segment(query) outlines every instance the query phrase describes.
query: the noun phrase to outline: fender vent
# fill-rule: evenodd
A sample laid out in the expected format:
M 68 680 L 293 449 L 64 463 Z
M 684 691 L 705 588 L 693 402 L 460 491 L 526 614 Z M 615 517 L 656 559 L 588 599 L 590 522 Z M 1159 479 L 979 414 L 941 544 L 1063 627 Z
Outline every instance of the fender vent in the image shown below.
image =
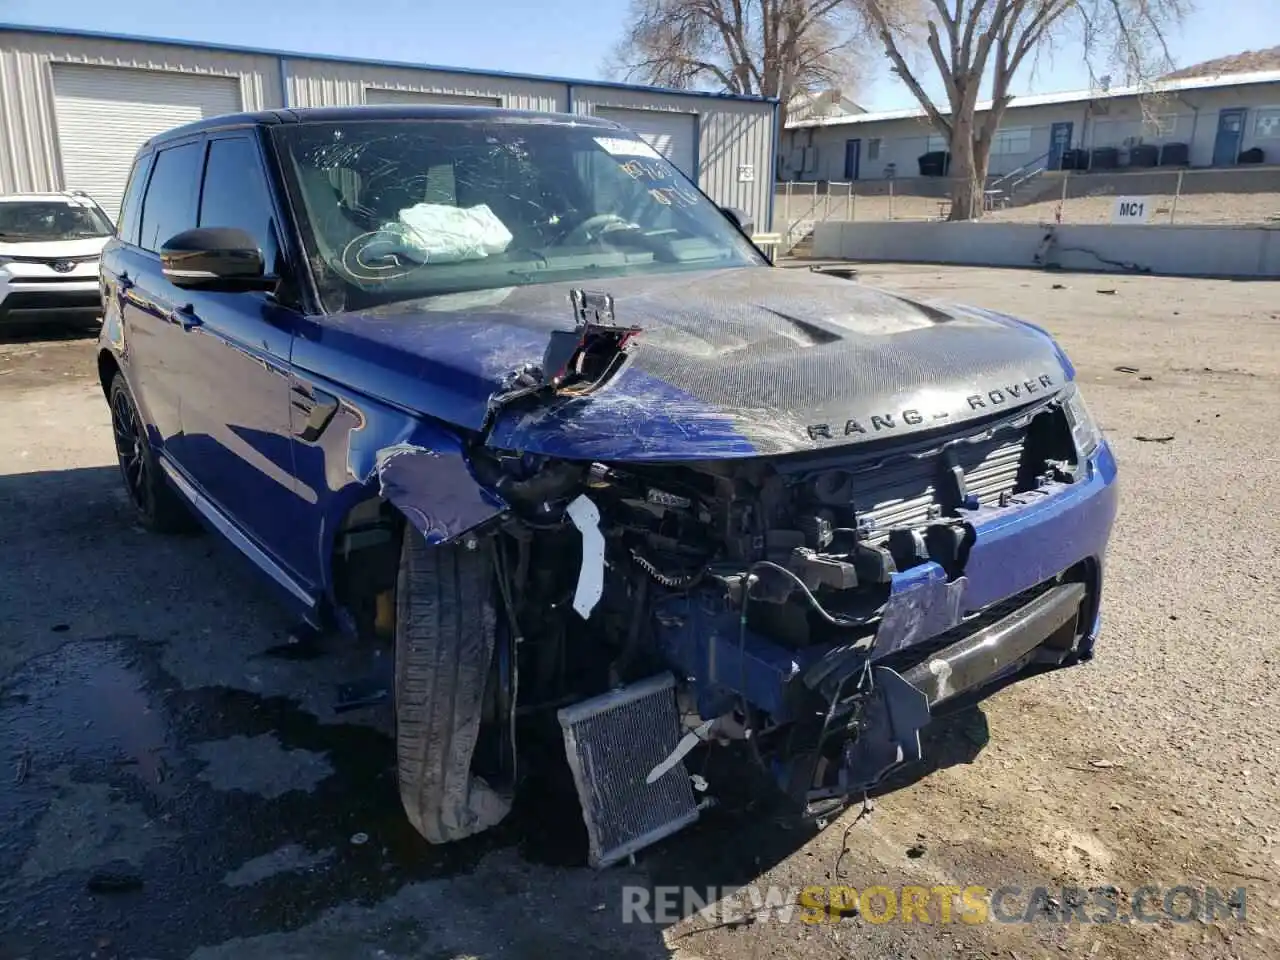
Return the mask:
M 683 763 L 679 763 L 652 784 L 645 783 L 648 773 L 671 754 L 679 740 L 680 732 L 673 677 L 666 673 L 559 710 L 558 716 L 563 732 L 567 755 L 580 799 L 590 845 L 590 865 L 604 868 L 674 833 L 699 818 L 691 783 Z

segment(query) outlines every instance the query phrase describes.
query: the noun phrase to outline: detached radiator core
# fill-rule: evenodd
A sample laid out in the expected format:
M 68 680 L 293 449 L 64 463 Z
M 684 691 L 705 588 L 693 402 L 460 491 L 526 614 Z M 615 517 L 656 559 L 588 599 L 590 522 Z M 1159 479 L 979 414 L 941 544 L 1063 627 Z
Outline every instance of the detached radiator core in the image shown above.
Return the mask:
M 648 773 L 671 754 L 681 737 L 672 675 L 663 674 L 558 710 L 568 758 L 580 799 L 590 844 L 590 865 L 604 868 L 674 833 L 696 820 L 699 812 L 684 763 L 678 763 L 651 784 L 644 782 Z

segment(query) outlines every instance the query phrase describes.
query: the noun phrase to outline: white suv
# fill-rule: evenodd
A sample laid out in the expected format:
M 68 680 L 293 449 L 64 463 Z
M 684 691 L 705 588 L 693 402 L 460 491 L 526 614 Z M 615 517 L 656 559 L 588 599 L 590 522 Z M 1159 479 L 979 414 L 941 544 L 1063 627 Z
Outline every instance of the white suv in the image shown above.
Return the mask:
M 99 259 L 102 249 L 115 228 L 100 207 L 86 193 L 65 193 L 0 195 L 0 320 L 87 319 L 100 315 Z

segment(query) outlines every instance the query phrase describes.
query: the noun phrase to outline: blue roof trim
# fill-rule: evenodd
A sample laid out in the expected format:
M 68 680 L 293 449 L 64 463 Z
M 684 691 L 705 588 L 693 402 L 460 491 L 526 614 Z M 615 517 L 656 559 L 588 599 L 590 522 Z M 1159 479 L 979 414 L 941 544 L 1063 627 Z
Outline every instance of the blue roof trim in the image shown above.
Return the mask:
M 291 60 L 309 60 L 391 68 L 427 70 L 464 75 L 573 85 L 577 86 L 733 101 L 768 103 L 777 103 L 779 98 L 748 95 L 683 90 L 651 86 L 484 69 L 334 55 L 215 43 L 203 41 L 134 35 L 100 31 L 9 23 L 0 23 L 0 33 L 23 33 L 174 46 L 185 48 L 273 57 Z

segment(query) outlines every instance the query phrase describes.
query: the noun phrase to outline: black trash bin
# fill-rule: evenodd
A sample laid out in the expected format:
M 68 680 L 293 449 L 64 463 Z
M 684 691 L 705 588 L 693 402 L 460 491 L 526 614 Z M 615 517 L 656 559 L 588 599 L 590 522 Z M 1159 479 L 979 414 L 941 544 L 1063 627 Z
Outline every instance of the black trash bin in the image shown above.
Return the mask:
M 1093 148 L 1091 153 L 1090 164 L 1091 169 L 1100 170 L 1111 170 L 1119 168 L 1119 149 L 1114 147 Z
M 1147 168 L 1156 166 L 1159 160 L 1159 147 L 1151 144 L 1138 144 L 1129 149 L 1129 165 L 1132 167 Z
M 1189 145 L 1185 143 L 1165 143 L 1161 149 L 1160 166 L 1189 166 Z

